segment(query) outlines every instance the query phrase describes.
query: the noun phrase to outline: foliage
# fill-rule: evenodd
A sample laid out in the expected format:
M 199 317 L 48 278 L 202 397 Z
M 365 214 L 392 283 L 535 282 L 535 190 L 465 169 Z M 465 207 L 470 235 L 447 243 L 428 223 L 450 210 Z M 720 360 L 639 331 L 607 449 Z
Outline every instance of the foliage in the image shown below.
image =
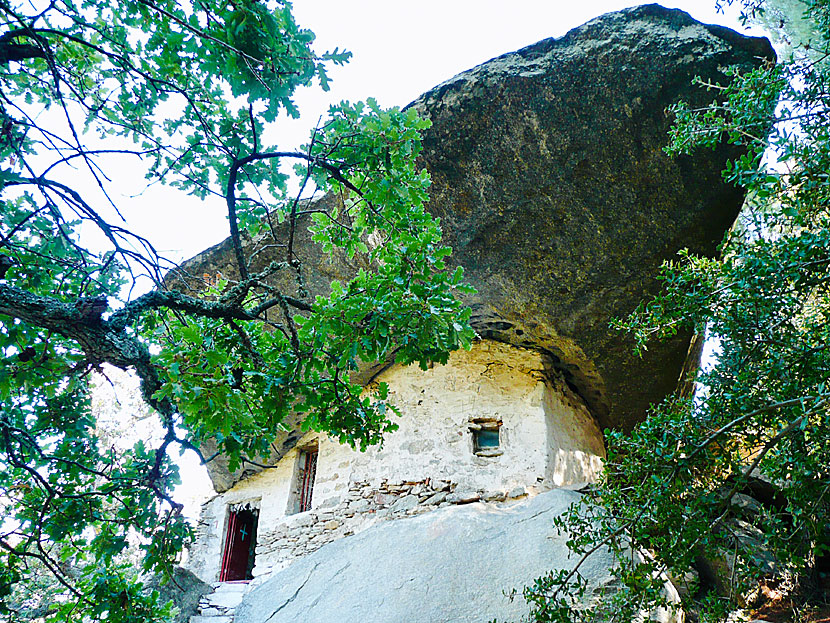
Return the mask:
M 273 438 L 288 414 L 301 414 L 309 426 L 364 449 L 395 426 L 383 386 L 369 399 L 351 377 L 363 362 L 445 362 L 451 350 L 470 344 L 469 312 L 454 297 L 466 288 L 461 271 L 447 271 L 439 224 L 424 209 L 430 179 L 413 164 L 420 150 L 419 131 L 429 125 L 412 111 L 382 110 L 373 102 L 336 105 L 302 148 L 290 152 L 262 143 L 281 115 L 298 116 L 291 94 L 314 83 L 327 90 L 329 67 L 348 61 L 347 52 L 314 52 L 314 34 L 294 23 L 288 1 L 54 0 L 53 2 L 0 2 L 0 357 L 0 618 L 46 617 L 50 621 L 163 621 L 170 611 L 142 587 L 140 573 L 166 573 L 190 534 L 170 493 L 179 476 L 167 453 L 173 446 L 197 451 L 207 442 L 229 458 L 231 468 L 268 459 Z M 225 205 L 236 263 L 235 274 L 211 283 L 181 272 L 164 281 L 172 265 L 122 219 L 107 171 L 129 157 L 130 166 L 150 181 Z M 105 362 L 139 375 L 143 398 L 159 417 L 165 434 L 160 444 L 137 443 L 125 453 L 100 442 L 89 400 L 87 375 Z M 311 226 L 320 253 L 343 254 L 362 269 L 313 301 L 307 292 L 298 232 Z M 257 240 L 277 249 L 275 261 L 256 273 L 251 268 Z M 45 609 L 31 609 L 26 592 L 37 593 L 45 571 L 53 576 Z M 283 162 L 296 163 L 298 193 L 289 193 Z M 125 556 L 131 541 L 141 550 L 140 570 L 131 569 Z M 334 201 L 311 203 L 311 190 L 332 191 Z
M 826 102 L 830 86 L 830 4 L 825 0 L 808 0 L 808 17 L 824 39 L 811 42 L 811 52 L 744 75 L 733 75 L 730 84 L 701 84 L 717 92 L 717 102 L 703 110 L 678 105 L 668 151 L 678 154 L 711 147 L 724 140 L 746 147 L 747 153 L 724 170 L 725 179 L 748 190 L 748 202 L 741 219 L 722 246 L 720 259 L 697 257 L 684 252 L 662 269 L 663 292 L 615 325 L 634 337 L 638 348 L 645 351 L 650 340 L 669 337 L 691 328 L 715 347 L 715 361 L 696 373 L 697 391 L 694 399 L 670 398 L 655 407 L 630 435 L 607 430 L 608 459 L 602 480 L 557 525 L 573 535 L 569 546 L 578 557 L 609 547 L 620 564 L 615 572 L 621 588 L 598 603 L 582 603 L 578 571 L 548 575 L 526 590 L 538 621 L 629 621 L 666 603 L 663 587 L 667 576 L 680 579 L 693 569 L 700 572 L 700 584 L 689 587 L 701 620 L 722 621 L 739 606 L 751 603 L 760 581 L 785 586 L 807 600 L 830 547 L 830 331 L 830 178 L 830 115 Z M 763 8 L 755 0 L 742 3 L 746 12 Z

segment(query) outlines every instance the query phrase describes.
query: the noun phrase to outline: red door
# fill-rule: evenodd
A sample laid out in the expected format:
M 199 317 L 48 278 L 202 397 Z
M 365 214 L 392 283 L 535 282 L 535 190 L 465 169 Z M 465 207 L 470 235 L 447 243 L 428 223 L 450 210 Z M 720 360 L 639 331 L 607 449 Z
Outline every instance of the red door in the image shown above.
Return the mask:
M 257 517 L 256 512 L 248 509 L 237 511 L 231 511 L 229 516 L 227 533 L 219 581 L 247 580 L 252 578 L 251 571 L 254 565 L 254 558 Z

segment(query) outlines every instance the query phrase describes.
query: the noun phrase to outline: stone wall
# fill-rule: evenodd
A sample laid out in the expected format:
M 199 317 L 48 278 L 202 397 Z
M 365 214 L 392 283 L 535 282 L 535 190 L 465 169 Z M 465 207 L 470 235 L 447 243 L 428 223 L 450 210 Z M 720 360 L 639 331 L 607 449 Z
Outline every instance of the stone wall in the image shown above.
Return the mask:
M 456 483 L 445 480 L 432 481 L 428 479 L 420 482 L 405 482 L 391 483 L 383 480 L 379 483 L 360 481 L 351 483 L 348 493 L 340 503 L 331 508 L 311 511 L 288 517 L 272 530 L 260 531 L 256 553 L 257 564 L 254 572 L 255 576 L 279 570 L 295 559 L 312 552 L 327 543 L 362 531 L 379 522 L 423 513 L 455 504 L 465 504 L 478 501 L 501 502 L 517 500 L 527 495 L 526 488 L 519 486 L 507 491 L 461 490 Z
M 423 371 L 414 366 L 390 368 L 376 380 L 388 383 L 390 401 L 400 408 L 399 429 L 386 437 L 383 446 L 359 452 L 317 433 L 309 433 L 274 466 L 246 479 L 206 503 L 188 565 L 202 580 L 217 580 L 229 506 L 247 501 L 259 509 L 255 576 L 261 575 L 313 550 L 325 543 L 363 530 L 378 521 L 425 512 L 444 505 L 480 500 L 495 502 L 509 500 L 551 488 L 594 480 L 604 456 L 603 436 L 583 404 L 562 381 L 546 377 L 541 356 L 538 352 L 483 340 L 470 350 L 453 353 L 448 364 Z M 302 449 L 313 443 L 317 444 L 318 456 L 311 511 L 289 515 L 293 481 Z M 482 421 L 499 422 L 499 449 L 485 453 L 474 451 L 473 430 Z

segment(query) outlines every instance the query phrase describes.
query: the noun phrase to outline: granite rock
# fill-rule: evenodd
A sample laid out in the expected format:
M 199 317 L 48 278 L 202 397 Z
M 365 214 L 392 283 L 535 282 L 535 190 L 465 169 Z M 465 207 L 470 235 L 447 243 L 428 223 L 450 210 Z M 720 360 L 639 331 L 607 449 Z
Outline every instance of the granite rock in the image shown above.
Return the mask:
M 172 619 L 172 623 L 187 623 L 198 610 L 200 599 L 212 592 L 213 588 L 210 584 L 203 582 L 191 572 L 181 567 L 174 567 L 170 579 L 162 584 L 156 576 L 148 582 L 148 587 L 159 591 L 161 604 L 172 600 L 178 610 L 176 617 Z
M 641 300 L 657 292 L 660 265 L 682 249 L 711 256 L 740 209 L 743 192 L 723 182 L 721 172 L 727 160 L 741 155 L 740 149 L 726 145 L 673 159 L 664 152 L 672 119 L 665 109 L 683 99 L 694 107 L 708 104 L 715 94 L 692 85 L 695 75 L 716 83 L 728 81 L 723 69 L 733 64 L 748 70 L 775 58 L 768 40 L 743 36 L 724 27 L 700 24 L 684 12 L 652 4 L 603 15 L 557 39 L 551 38 L 479 65 L 432 89 L 410 105 L 433 122 L 423 136 L 421 163 L 433 177 L 429 210 L 441 219 L 445 241 L 454 251 L 450 263 L 462 265 L 478 293 L 468 296 L 475 328 L 484 337 L 543 351 L 549 364 L 580 395 L 602 427 L 629 428 L 643 418 L 648 406 L 675 390 L 689 352 L 691 334 L 683 331 L 667 342 L 652 344 L 642 358 L 634 354 L 632 342 L 609 328 L 611 318 L 627 316 Z M 302 225 L 294 245 L 303 262 L 305 284 L 311 294 L 327 292 L 332 279 L 347 280 L 359 268 L 342 257 L 323 257 Z M 235 275 L 231 243 L 226 241 L 188 261 L 183 268 L 193 274 Z M 229 475 L 220 458 L 209 465 L 216 489 L 225 490 L 244 474 Z M 266 247 L 274 242 L 267 237 L 247 244 L 263 248 L 250 269 L 259 270 L 273 259 Z M 275 444 L 279 456 L 296 444 L 295 421 L 287 421 L 289 429 Z
M 569 568 L 575 563 L 566 546 L 567 535 L 557 535 L 551 520 L 566 510 L 580 495 L 566 490 L 553 490 L 512 506 L 498 508 L 481 503 L 449 507 L 413 517 L 378 524 L 357 535 L 328 544 L 278 572 L 246 594 L 236 610 L 234 623 L 286 623 L 296 621 L 359 623 L 370 621 L 377 623 L 483 623 L 494 620 L 519 621 L 529 610 L 521 596 L 511 600 L 507 595 L 514 589 L 520 590 L 550 569 Z M 588 599 L 600 599 L 614 588 L 610 554 L 601 550 L 580 569 L 589 584 Z M 677 621 L 677 617 L 660 611 L 653 621 Z M 677 598 L 673 588 L 667 585 L 671 597 Z

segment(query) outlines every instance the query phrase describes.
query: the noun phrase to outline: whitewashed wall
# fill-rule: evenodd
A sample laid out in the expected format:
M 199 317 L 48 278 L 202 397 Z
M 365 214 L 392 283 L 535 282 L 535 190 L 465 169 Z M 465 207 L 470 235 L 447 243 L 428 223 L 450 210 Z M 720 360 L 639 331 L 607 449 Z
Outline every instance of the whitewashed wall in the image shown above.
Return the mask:
M 469 351 L 454 352 L 448 363 L 423 372 L 416 366 L 390 368 L 377 379 L 390 385 L 389 399 L 400 408 L 399 430 L 387 436 L 382 447 L 373 447 L 361 453 L 317 433 L 310 433 L 296 446 L 300 448 L 316 438 L 319 450 L 311 511 L 286 516 L 299 449 L 290 452 L 274 467 L 246 479 L 205 504 L 196 542 L 191 549 L 188 566 L 205 581 L 217 580 L 229 504 L 255 500 L 260 508 L 256 575 L 260 575 L 328 541 L 359 531 L 380 519 L 422 512 L 441 505 L 479 499 L 502 501 L 554 487 L 594 480 L 604 456 L 603 436 L 584 405 L 563 383 L 546 380 L 539 353 L 490 341 L 480 341 Z M 475 456 L 469 422 L 477 418 L 499 418 L 503 422 L 500 432 L 500 456 Z

